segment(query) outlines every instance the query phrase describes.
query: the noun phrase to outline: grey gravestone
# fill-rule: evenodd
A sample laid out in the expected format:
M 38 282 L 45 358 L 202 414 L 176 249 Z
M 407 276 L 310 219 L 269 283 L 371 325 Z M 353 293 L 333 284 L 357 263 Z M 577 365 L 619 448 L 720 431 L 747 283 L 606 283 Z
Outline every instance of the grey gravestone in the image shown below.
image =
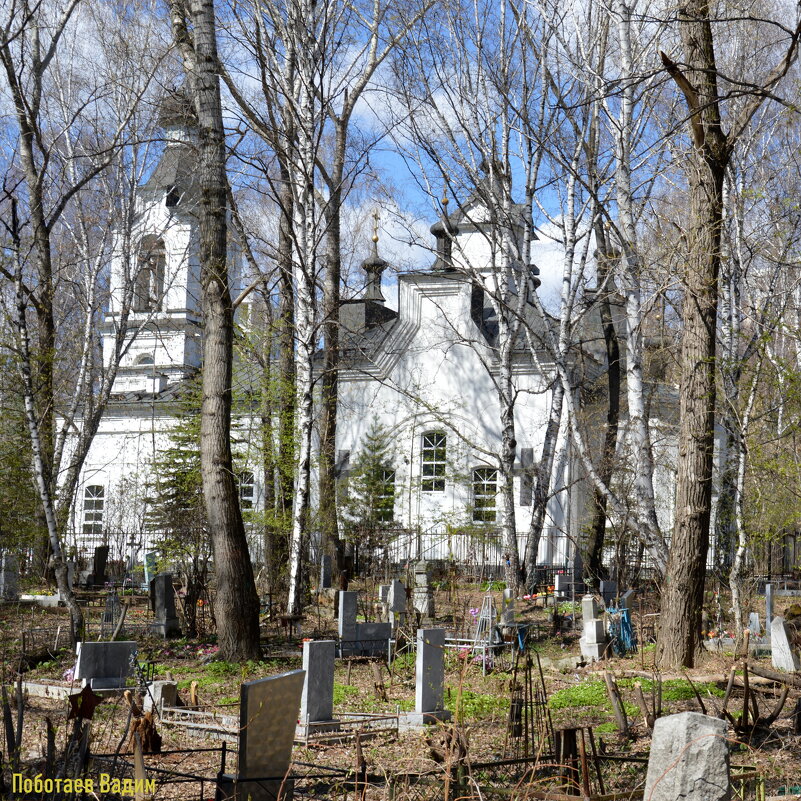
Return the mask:
M 772 664 L 776 669 L 788 672 L 797 672 L 801 667 L 798 654 L 792 645 L 788 633 L 784 618 L 780 616 L 775 616 L 771 624 L 771 646 Z
M 19 572 L 17 560 L 14 555 L 7 553 L 0 554 L 0 600 L 13 601 L 17 600 L 19 596 L 18 585 Z
M 765 590 L 766 612 L 766 631 L 770 634 L 772 625 L 773 615 L 773 603 L 772 584 L 766 584 Z
M 421 725 L 450 719 L 450 712 L 443 709 L 444 689 L 444 666 L 445 630 L 440 628 L 417 629 L 415 687 L 415 711 L 407 716 L 410 725 Z
M 116 591 L 112 591 L 107 594 L 103 613 L 101 619 L 101 638 L 106 637 L 110 637 L 114 631 L 122 613 L 122 609 L 119 598 Z
M 629 589 L 620 597 L 619 606 L 622 609 L 631 609 L 634 599 L 636 595 L 636 590 L 632 589 Z
M 150 583 L 150 603 L 155 619 L 151 627 L 151 632 L 164 638 L 175 636 L 180 636 L 181 632 L 179 622 L 176 614 L 175 597 L 172 574 L 168 573 L 163 573 L 154 577 Z
M 554 593 L 556 597 L 562 598 L 567 597 L 570 593 L 570 586 L 572 582 L 572 577 L 568 574 L 560 573 L 555 575 L 554 580 Z
M 385 622 L 361 622 L 356 624 L 356 637 L 358 654 L 364 656 L 388 655 L 389 641 L 392 635 L 392 624 Z
M 332 582 L 332 559 L 330 555 L 324 554 L 321 559 L 320 574 L 320 583 L 319 585 L 320 589 L 327 589 L 331 588 Z
M 300 708 L 300 726 L 310 723 L 333 720 L 333 710 L 334 668 L 336 644 L 333 640 L 304 641 L 303 648 L 303 669 L 306 674 L 302 692 Z
M 402 617 L 406 611 L 407 595 L 405 586 L 399 580 L 394 579 L 389 588 L 388 597 L 389 620 L 393 628 L 400 623 Z
M 608 606 L 613 603 L 617 593 L 617 583 L 613 581 L 608 581 L 602 580 L 600 583 L 600 594 L 602 595 L 605 605 Z
M 339 591 L 338 616 L 338 632 L 340 640 L 340 655 L 352 654 L 354 650 L 353 644 L 356 639 L 357 633 L 356 619 L 357 611 L 357 599 L 358 595 L 356 591 Z
M 121 641 L 117 642 L 80 642 L 77 646 L 77 657 L 74 675 L 75 680 L 88 681 L 93 689 L 105 689 L 124 686 L 127 678 L 133 674 L 133 666 L 138 653 L 137 643 L 133 641 Z
M 425 561 L 420 561 L 415 566 L 415 584 L 413 596 L 414 609 L 424 619 L 430 619 L 434 617 L 434 606 L 433 589 L 431 586 L 431 576 L 429 564 Z
M 695 712 L 684 712 L 657 719 L 654 727 L 648 764 L 644 797 L 650 801 L 729 801 L 731 794 L 729 775 L 729 752 L 727 740 L 728 727 L 725 721 Z
M 148 691 L 144 698 L 144 710 L 149 711 L 154 709 L 160 713 L 163 707 L 170 708 L 175 707 L 177 702 L 177 683 L 173 681 L 163 680 L 153 681 L 148 684 Z
M 291 798 L 292 788 L 290 781 L 283 782 L 289 769 L 305 676 L 305 671 L 297 670 L 269 678 L 243 683 L 240 694 L 240 722 L 238 771 L 234 784 L 236 801 L 275 801 L 283 783 L 282 797 Z
M 751 612 L 749 615 L 749 619 L 748 628 L 751 633 L 752 637 L 760 637 L 762 632 L 761 628 L 761 624 L 758 612 Z

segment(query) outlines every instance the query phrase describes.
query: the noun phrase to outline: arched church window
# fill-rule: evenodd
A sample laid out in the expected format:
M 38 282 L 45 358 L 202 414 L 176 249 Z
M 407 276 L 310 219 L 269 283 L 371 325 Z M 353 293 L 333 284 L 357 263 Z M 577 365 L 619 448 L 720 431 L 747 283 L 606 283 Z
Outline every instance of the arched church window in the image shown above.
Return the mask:
M 148 353 L 140 355 L 136 358 L 135 363 L 136 366 L 145 366 L 154 365 L 154 358 L 152 354 Z
M 134 312 L 161 311 L 164 291 L 165 249 L 163 239 L 150 235 L 145 237 L 141 240 L 137 260 L 137 270 L 134 291 Z
M 421 488 L 423 492 L 444 492 L 445 488 L 446 460 L 446 445 L 447 439 L 445 433 L 437 431 L 422 434 L 421 451 Z
M 83 533 L 86 535 L 97 535 L 102 534 L 105 503 L 105 487 L 102 485 L 87 485 L 84 490 L 83 519 Z
M 495 523 L 497 518 L 497 503 L 496 498 L 497 494 L 498 472 L 495 468 L 482 467 L 472 470 L 473 502 L 473 523 Z

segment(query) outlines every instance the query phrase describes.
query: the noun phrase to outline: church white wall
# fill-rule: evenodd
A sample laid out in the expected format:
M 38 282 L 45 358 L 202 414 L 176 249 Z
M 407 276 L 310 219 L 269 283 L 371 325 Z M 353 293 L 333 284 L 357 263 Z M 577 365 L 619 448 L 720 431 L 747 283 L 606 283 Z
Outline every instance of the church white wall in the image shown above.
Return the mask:
M 402 321 L 396 322 L 398 344 L 386 345 L 392 356 L 379 378 L 356 369 L 341 376 L 337 451 L 350 450 L 352 465 L 373 419 L 393 434 L 392 466 L 396 471 L 396 523 L 446 540 L 448 527 L 472 526 L 472 469 L 483 466 L 497 467 L 501 440 L 500 410 L 492 374 L 492 352 L 470 317 L 470 283 L 454 274 L 401 275 L 399 306 Z M 546 380 L 531 364 L 519 365 L 514 379 L 519 392 L 515 415 L 518 449 L 531 448 L 536 456 L 540 453 L 551 400 Z M 565 489 L 549 503 L 546 535 L 541 540 L 539 558 L 542 562 L 564 564 L 572 551 L 568 528 L 568 453 L 565 434 L 555 472 L 556 485 Z M 422 434 L 440 430 L 447 434 L 448 477 L 444 492 L 424 492 L 421 487 L 421 460 Z M 521 477 L 515 478 L 515 516 L 522 554 L 531 517 L 531 505 L 520 505 Z M 408 332 L 403 330 L 404 321 L 411 323 Z

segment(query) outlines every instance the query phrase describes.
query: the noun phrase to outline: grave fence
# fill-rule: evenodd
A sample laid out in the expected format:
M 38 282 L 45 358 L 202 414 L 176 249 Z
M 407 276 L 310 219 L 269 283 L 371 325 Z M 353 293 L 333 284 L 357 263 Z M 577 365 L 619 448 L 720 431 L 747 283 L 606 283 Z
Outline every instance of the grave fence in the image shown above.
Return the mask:
M 585 762 L 586 780 L 577 764 L 558 765 L 546 754 L 537 759 L 533 758 L 466 764 L 450 770 L 447 778 L 445 769 L 421 774 L 396 774 L 389 779 L 386 797 L 389 801 L 530 801 L 545 799 L 552 801 L 643 801 L 647 760 L 646 756 L 628 756 L 600 755 Z M 765 798 L 764 782 L 753 767 L 733 766 L 731 776 L 734 801 L 760 801 Z
M 171 798 L 186 801 L 205 801 L 215 798 L 225 801 L 227 795 L 219 789 L 219 780 L 233 765 L 229 765 L 229 758 L 237 750 L 224 742 L 220 747 L 212 748 L 180 749 L 165 751 L 157 755 L 144 755 L 146 777 L 155 783 L 155 792 L 146 796 L 151 801 L 166 801 Z M 286 780 L 292 782 L 295 798 L 324 799 L 344 799 L 353 788 L 352 772 L 338 768 L 296 761 L 292 765 Z M 133 781 L 135 774 L 133 759 L 131 754 L 91 754 L 89 760 L 89 767 L 86 776 L 95 780 L 95 788 L 99 787 L 101 774 L 112 779 Z M 199 756 L 216 766 L 202 773 L 185 768 L 190 760 L 196 761 Z M 110 791 L 91 795 L 99 801 L 117 801 L 120 792 Z M 253 777 L 252 782 L 284 781 L 284 777 Z
M 298 733 L 295 738 L 295 742 L 306 744 L 313 743 L 331 743 L 352 740 L 358 738 L 365 739 L 381 735 L 397 736 L 399 723 L 399 714 L 338 713 L 335 721 L 307 722 L 298 726 Z

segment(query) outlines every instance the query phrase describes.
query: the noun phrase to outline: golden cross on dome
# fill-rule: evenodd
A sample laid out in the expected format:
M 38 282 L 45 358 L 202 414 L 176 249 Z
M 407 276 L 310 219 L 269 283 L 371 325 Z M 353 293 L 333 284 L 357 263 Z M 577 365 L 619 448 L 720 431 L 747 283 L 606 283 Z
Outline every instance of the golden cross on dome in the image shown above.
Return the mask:
M 378 232 L 379 226 L 379 215 L 377 207 L 372 215 L 374 221 L 373 226 L 373 234 L 372 241 L 377 244 L 379 240 Z

